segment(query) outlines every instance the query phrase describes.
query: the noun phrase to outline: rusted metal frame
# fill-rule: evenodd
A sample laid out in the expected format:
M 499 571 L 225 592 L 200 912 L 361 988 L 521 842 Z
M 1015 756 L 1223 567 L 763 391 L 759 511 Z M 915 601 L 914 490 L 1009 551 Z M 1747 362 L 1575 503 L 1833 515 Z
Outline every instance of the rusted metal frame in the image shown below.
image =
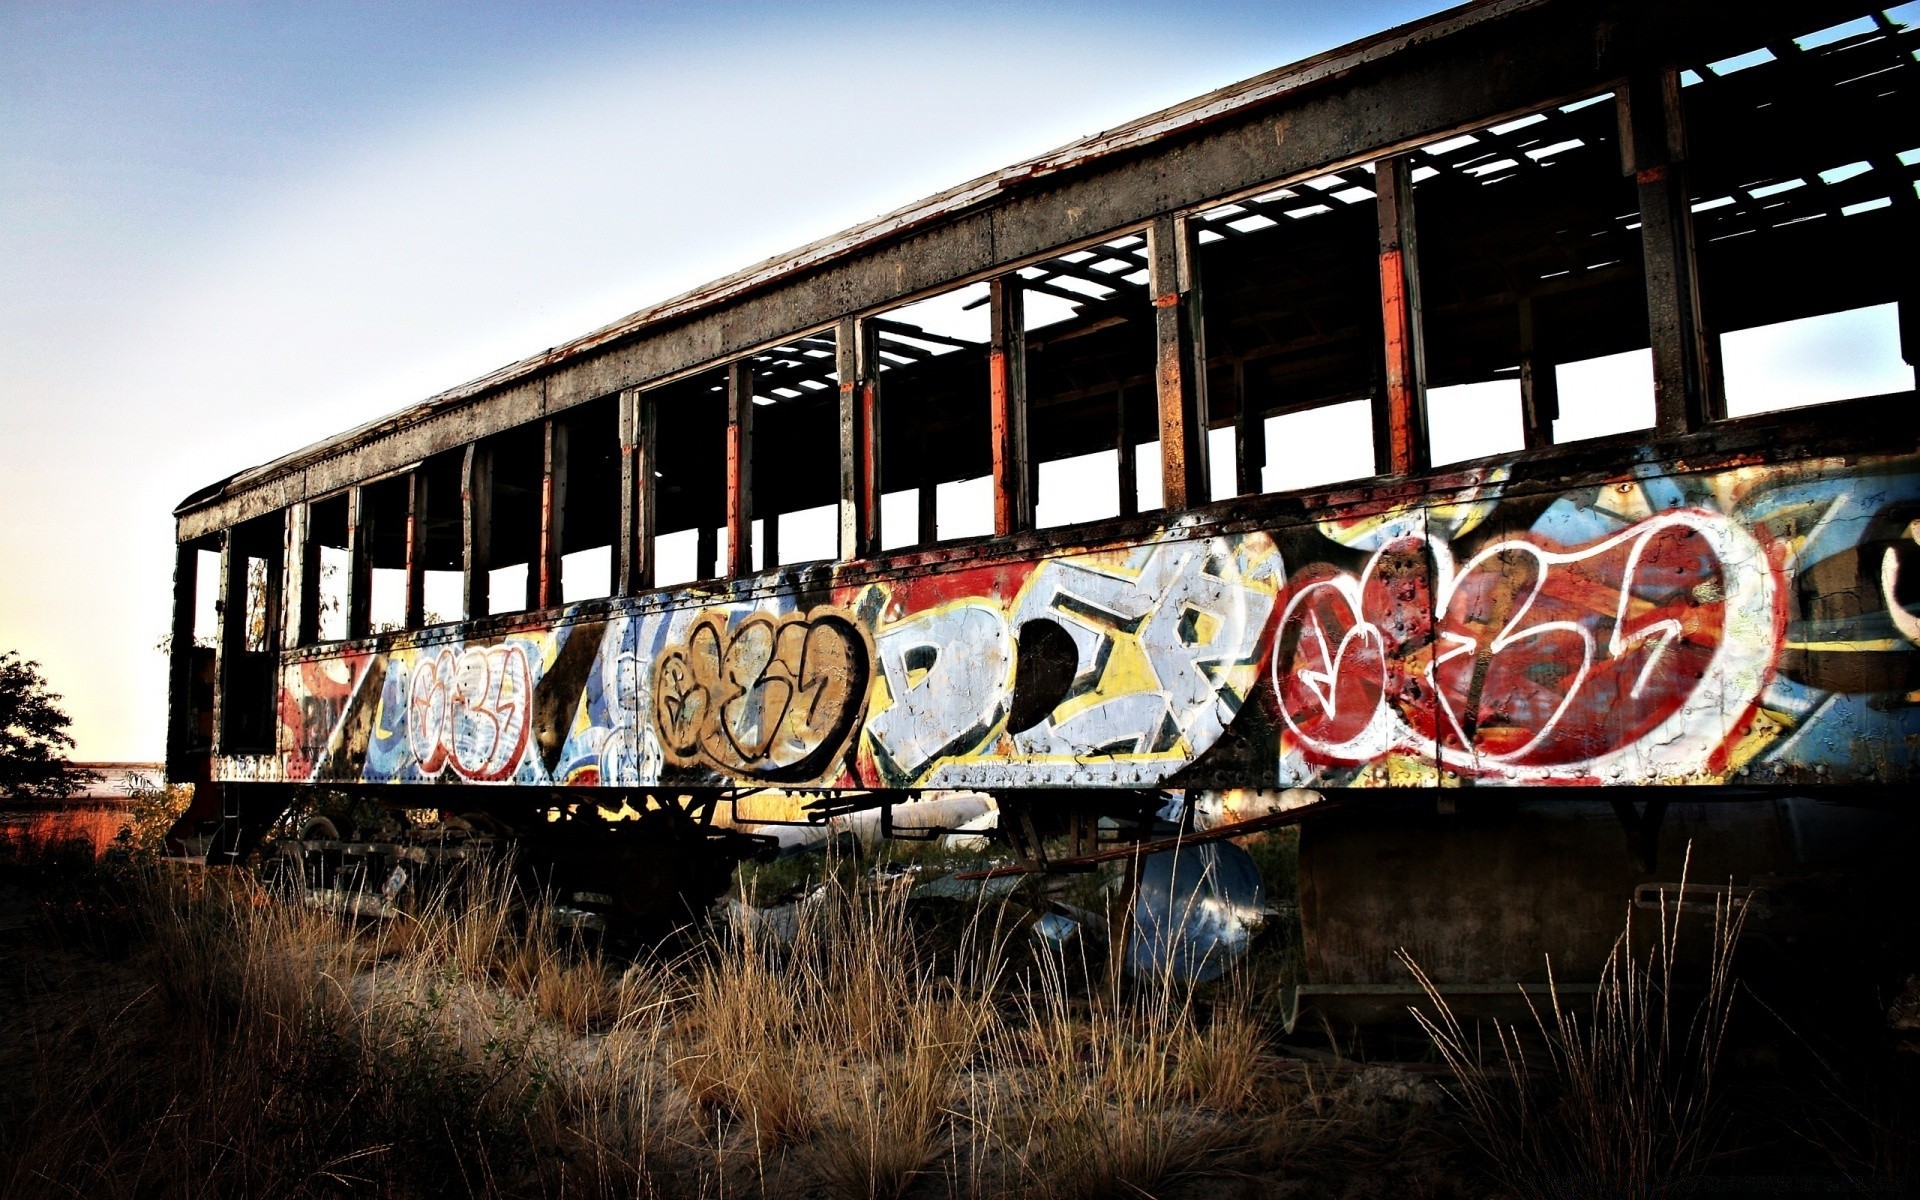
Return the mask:
M 538 562 L 529 573 L 530 609 L 545 609 L 564 603 L 564 518 L 566 509 L 568 478 L 568 426 L 563 420 L 548 418 L 543 423 L 543 461 Z
M 740 359 L 727 364 L 725 389 L 727 408 L 726 443 L 726 521 L 728 533 L 728 560 L 725 571 L 728 576 L 739 577 L 753 573 L 753 500 L 752 473 L 753 367 L 750 359 Z
M 1246 383 L 1244 362 L 1236 358 L 1231 364 L 1231 384 L 1235 398 L 1236 486 L 1238 495 L 1254 495 L 1262 491 L 1262 474 L 1266 461 L 1266 447 L 1263 422 L 1259 413 L 1253 411 Z
M 372 569 L 371 564 L 371 535 L 372 513 L 366 486 L 353 486 L 347 493 L 348 518 L 347 531 L 349 574 L 347 594 L 346 636 L 351 639 L 369 636 L 370 626 Z
M 839 386 L 840 491 L 839 496 L 839 556 L 843 562 L 879 554 L 881 534 L 881 455 L 882 443 L 876 320 L 846 317 L 836 325 L 836 374 Z
M 168 661 L 169 702 L 166 749 L 166 777 L 173 782 L 187 782 L 191 773 L 189 759 L 194 752 L 193 668 L 194 632 L 198 590 L 198 545 L 190 542 L 176 544 Z
M 1145 857 L 1183 847 L 1210 843 L 1295 824 L 1350 807 L 1352 801 L 1322 800 L 1290 809 L 1196 831 L 1185 831 L 1175 836 L 1157 840 L 1133 842 L 1101 851 L 1048 861 L 1022 862 L 1012 865 L 955 874 L 957 880 L 972 881 L 1042 872 L 1069 872 L 1085 870 L 1104 862 Z
M 472 620 L 490 615 L 489 579 L 492 532 L 491 450 L 481 442 L 467 444 L 462 463 L 463 563 L 463 603 L 465 619 Z
M 315 447 L 240 474 L 218 496 L 181 506 L 177 537 L 188 539 L 399 465 L 640 382 L 663 381 L 766 342 L 765 331 L 816 327 L 849 311 L 876 310 L 1130 226 L 1158 212 L 1209 205 L 1356 160 L 1590 93 L 1620 77 L 1632 52 L 1649 61 L 1710 61 L 1804 26 L 1804 5 L 1757 0 L 1733 23 L 1705 0 L 1674 0 L 1645 12 L 1644 33 L 1629 39 L 1585 5 L 1517 3 L 1437 21 L 1284 69 L 1147 118 L 1031 164 L 1016 166 L 670 301 Z M 1180 154 L 1180 171 L 1170 173 L 1161 146 Z
M 1126 517 L 1137 515 L 1139 508 L 1137 465 L 1133 439 L 1128 420 L 1128 389 L 1124 383 L 1116 387 L 1116 464 L 1119 500 L 1119 516 Z
M 404 627 L 410 630 L 423 628 L 425 624 L 425 579 L 427 550 L 428 482 L 424 466 L 408 473 L 405 561 L 405 604 Z
M 226 726 L 231 714 L 228 702 L 232 683 L 231 675 L 237 653 L 244 648 L 246 604 L 246 576 L 244 551 L 239 545 L 239 529 L 227 530 L 221 542 L 216 613 L 215 677 L 216 683 L 212 712 L 213 742 L 212 751 L 216 756 L 227 752 L 230 740 Z
M 1376 467 L 1382 474 L 1407 475 L 1427 470 L 1431 464 L 1425 388 L 1425 366 L 1417 242 L 1409 159 L 1403 154 L 1380 159 L 1376 166 L 1376 178 L 1384 365 L 1384 389 L 1374 403 L 1385 406 L 1383 417 L 1375 423 L 1385 431 L 1385 446 L 1376 448 Z
M 620 392 L 618 421 L 621 457 L 621 487 L 619 540 L 614 591 L 617 596 L 631 596 L 653 588 L 654 562 L 654 525 L 657 511 L 654 462 L 655 450 L 656 405 L 652 393 L 631 387 Z
M 279 535 L 269 546 L 263 581 L 263 653 L 277 654 L 284 641 L 285 569 L 289 529 L 292 522 L 289 513 L 283 511 L 279 518 Z
M 1026 372 L 1026 341 L 1022 280 L 1013 274 L 995 277 L 990 284 L 989 395 L 996 537 L 1033 528 L 1033 495 L 1028 435 L 1028 402 Z
M 308 501 L 295 506 L 294 536 L 297 546 L 297 556 L 294 560 L 297 577 L 288 589 L 295 607 L 294 617 L 288 624 L 293 637 L 292 646 L 314 645 L 319 639 L 321 548 L 315 535 L 313 518 L 314 502 Z
M 1538 350 L 1533 301 L 1523 296 L 1517 304 L 1521 353 L 1519 369 L 1525 448 L 1531 450 L 1544 448 L 1553 444 L 1554 432 L 1553 423 L 1560 416 L 1556 366 L 1550 357 L 1543 356 Z
M 1164 506 L 1171 512 L 1203 505 L 1209 500 L 1208 433 L 1209 424 L 1203 319 L 1195 226 L 1183 216 L 1158 217 L 1149 227 L 1150 289 L 1154 311 L 1156 359 L 1156 388 Z
M 1635 178 L 1639 203 L 1654 381 L 1656 429 L 1663 433 L 1686 432 L 1724 416 L 1724 404 L 1713 386 L 1708 337 L 1702 318 L 1691 209 L 1684 169 L 1685 144 L 1678 70 L 1672 67 L 1634 75 L 1617 89 L 1623 172 Z

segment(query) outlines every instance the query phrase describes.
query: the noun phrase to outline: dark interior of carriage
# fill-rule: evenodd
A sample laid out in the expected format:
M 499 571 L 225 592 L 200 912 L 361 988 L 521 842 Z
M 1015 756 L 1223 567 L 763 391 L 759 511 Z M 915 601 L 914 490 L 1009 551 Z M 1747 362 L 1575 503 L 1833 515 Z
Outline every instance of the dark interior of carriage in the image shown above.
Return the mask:
M 1875 14 L 1680 72 L 1681 154 L 1709 352 L 1711 418 L 1913 388 L 1917 180 L 1920 174 L 1920 33 Z M 1403 152 L 1411 192 L 1426 411 L 1434 466 L 1653 428 L 1655 415 L 1641 180 L 1623 168 L 1621 103 L 1607 93 L 1572 97 Z M 1203 498 L 1290 491 L 1369 476 L 1384 469 L 1378 424 L 1383 381 L 1379 160 L 1231 198 L 1190 216 L 1202 305 L 1210 461 Z M 357 514 L 343 494 L 311 504 L 308 554 L 317 556 L 322 596 L 307 642 L 611 595 L 621 517 L 619 397 L 609 396 L 360 488 Z M 1028 478 L 1039 528 L 1147 512 L 1161 505 L 1154 322 L 1145 231 L 1124 230 L 1015 269 L 1025 340 Z M 987 285 L 976 281 L 865 318 L 879 399 L 880 551 L 914 549 L 993 533 Z M 841 393 L 833 329 L 772 346 L 735 365 L 747 390 L 753 571 L 837 556 Z M 727 542 L 729 371 L 722 366 L 652 388 L 653 587 L 730 575 Z M 1846 367 L 1824 391 L 1767 386 L 1770 346 L 1807 347 Z M 462 596 L 464 505 L 484 506 L 491 535 L 473 554 L 486 582 Z M 427 576 L 425 603 L 405 598 L 411 511 Z M 556 591 L 540 593 L 543 526 L 557 548 Z M 366 603 L 352 599 L 355 572 L 365 576 Z

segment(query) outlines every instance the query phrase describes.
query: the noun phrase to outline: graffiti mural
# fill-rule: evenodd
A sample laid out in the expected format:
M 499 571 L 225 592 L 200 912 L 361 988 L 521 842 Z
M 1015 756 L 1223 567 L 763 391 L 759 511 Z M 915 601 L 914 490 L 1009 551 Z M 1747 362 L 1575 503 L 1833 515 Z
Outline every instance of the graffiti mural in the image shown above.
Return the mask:
M 1216 787 L 1892 781 L 1905 778 L 1920 735 L 1920 463 L 1892 457 L 1682 474 L 1650 464 L 1608 482 L 1554 493 L 1521 488 L 1499 469 L 1430 502 L 1348 511 L 1237 534 L 1212 533 L 1185 518 L 1129 543 L 1031 559 L 953 559 L 939 569 L 840 586 L 671 595 L 571 609 L 558 620 L 468 642 L 456 626 L 399 639 L 382 653 L 302 652 L 281 672 L 279 759 L 289 780 L 590 786 L 774 784 L 828 788 Z

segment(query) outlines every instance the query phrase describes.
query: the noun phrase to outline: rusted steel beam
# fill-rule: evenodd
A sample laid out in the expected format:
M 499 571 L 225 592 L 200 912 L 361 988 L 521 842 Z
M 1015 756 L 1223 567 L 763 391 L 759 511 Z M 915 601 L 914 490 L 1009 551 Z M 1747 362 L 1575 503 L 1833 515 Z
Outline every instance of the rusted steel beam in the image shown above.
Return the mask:
M 1537 347 L 1533 302 L 1524 296 L 1518 303 L 1521 355 L 1519 369 L 1525 447 L 1530 450 L 1541 449 L 1553 444 L 1553 423 L 1560 414 L 1555 363 L 1541 353 Z
M 1182 217 L 1162 217 L 1149 225 L 1150 291 L 1154 308 L 1158 418 L 1164 504 L 1170 512 L 1204 505 L 1209 499 L 1208 426 L 1204 333 L 1194 227 Z
M 544 609 L 562 604 L 564 595 L 563 574 L 564 531 L 563 526 L 567 495 L 568 470 L 567 466 L 568 428 L 564 422 L 549 417 L 543 424 L 543 461 L 539 545 L 537 568 L 529 572 L 530 583 L 537 582 L 529 608 Z
M 752 499 L 753 495 L 751 468 L 753 402 L 753 376 L 751 360 L 737 360 L 727 365 L 726 376 L 727 424 L 726 429 L 726 516 L 728 535 L 728 561 L 725 568 L 727 575 L 737 577 L 751 574 L 753 569 Z
M 428 504 L 428 481 L 424 467 L 408 474 L 405 561 L 405 609 L 404 624 L 407 629 L 419 629 L 425 625 L 424 591 L 425 585 L 426 539 Z
M 881 533 L 881 417 L 875 322 L 848 317 L 836 325 L 836 372 L 839 382 L 840 482 L 840 518 L 839 557 L 843 560 L 870 557 L 879 552 Z
M 195 752 L 195 715 L 193 707 L 193 642 L 198 590 L 198 548 L 194 543 L 176 545 L 168 660 L 168 694 L 169 698 L 165 771 L 168 779 L 177 782 L 187 781 L 191 773 L 189 761 Z
M 1258 413 L 1253 411 L 1246 384 L 1244 363 L 1236 359 L 1231 365 L 1231 384 L 1236 405 L 1235 428 L 1236 450 L 1235 460 L 1237 493 L 1241 495 L 1258 494 L 1262 489 L 1262 473 L 1266 460 L 1264 429 Z
M 1030 483 L 1023 288 L 1018 275 L 999 276 L 991 281 L 989 306 L 990 316 L 989 386 L 994 492 L 994 516 L 996 536 L 1004 536 L 1033 527 L 1033 497 Z
M 1405 156 L 1389 156 L 1375 164 L 1379 238 L 1379 265 L 1384 353 L 1384 394 L 1375 400 L 1385 405 L 1384 427 L 1386 436 L 1384 459 L 1376 464 L 1381 473 L 1404 475 L 1426 470 L 1430 460 L 1425 390 L 1425 370 L 1418 258 L 1409 163 Z
M 1618 93 L 1623 171 L 1635 179 L 1638 193 L 1653 364 L 1656 428 L 1665 434 L 1697 429 L 1722 415 L 1722 403 L 1713 393 L 1707 336 L 1702 320 L 1691 211 L 1684 170 L 1685 144 L 1677 68 L 1634 75 Z
M 639 389 L 626 389 L 620 394 L 618 419 L 621 459 L 621 505 L 616 564 L 615 595 L 630 596 L 653 587 L 653 541 L 656 510 L 654 453 L 655 441 L 655 404 L 650 394 Z
M 479 443 L 470 443 L 466 448 L 462 463 L 463 558 L 463 602 L 465 619 L 469 620 L 488 615 L 492 500 L 490 450 Z
M 318 641 L 320 592 L 320 546 L 314 534 L 313 503 L 307 502 L 294 506 L 292 526 L 297 552 L 292 566 L 296 576 L 288 590 L 295 607 L 293 617 L 288 623 L 293 639 L 292 645 L 311 645 Z
M 1221 90 L 970 183 L 698 289 L 328 441 L 243 473 L 179 507 L 176 539 L 187 540 L 572 406 L 777 342 L 855 312 L 873 312 L 963 279 L 976 279 L 1161 214 L 1210 203 L 1594 92 L 1644 64 L 1709 61 L 1804 31 L 1809 6 L 1784 0 L 1755 0 L 1732 22 L 1709 0 L 1499 0 L 1443 14 Z
M 246 575 L 244 554 L 238 543 L 237 531 L 230 530 L 221 542 L 216 626 L 215 669 L 216 684 L 212 712 L 213 739 L 212 752 L 217 755 L 226 752 L 230 742 L 227 728 L 231 715 L 227 701 L 232 689 L 232 672 L 237 654 L 244 649 L 246 606 Z
M 348 490 L 347 546 L 349 567 L 346 632 L 347 638 L 360 638 L 369 635 L 372 573 L 370 551 L 372 512 L 366 487 L 356 486 Z

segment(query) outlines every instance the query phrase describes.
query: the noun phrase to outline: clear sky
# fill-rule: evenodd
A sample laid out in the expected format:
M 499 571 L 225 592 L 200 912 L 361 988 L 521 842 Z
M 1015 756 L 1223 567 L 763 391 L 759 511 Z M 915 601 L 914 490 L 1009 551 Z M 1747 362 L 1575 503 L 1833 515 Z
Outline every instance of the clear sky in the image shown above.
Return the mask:
M 168 627 L 173 504 L 195 488 L 413 402 L 673 294 L 966 179 L 1185 98 L 1441 8 L 1423 0 L 1364 3 L 943 4 L 563 3 L 47 4 L 19 0 L 0 8 L 0 645 L 39 660 L 73 716 L 82 759 L 157 759 L 163 748 L 166 669 L 155 646 Z

